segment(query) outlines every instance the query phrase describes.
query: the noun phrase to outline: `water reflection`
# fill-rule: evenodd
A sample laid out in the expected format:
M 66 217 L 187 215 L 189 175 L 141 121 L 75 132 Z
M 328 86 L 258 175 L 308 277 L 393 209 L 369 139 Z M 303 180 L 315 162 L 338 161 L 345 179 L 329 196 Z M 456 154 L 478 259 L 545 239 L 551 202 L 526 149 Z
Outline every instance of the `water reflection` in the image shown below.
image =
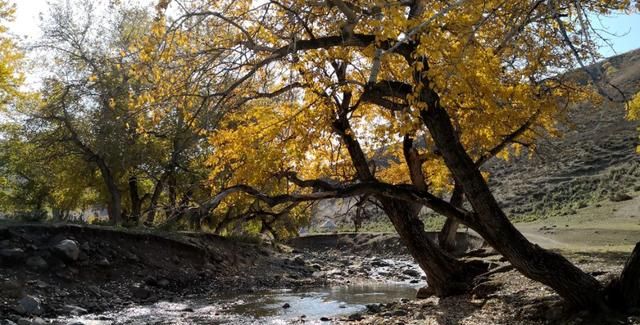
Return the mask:
M 285 290 L 267 291 L 232 296 L 226 295 L 219 295 L 206 299 L 185 301 L 180 303 L 160 302 L 152 305 L 131 307 L 120 311 L 98 315 L 86 315 L 82 317 L 59 319 L 59 324 L 67 324 L 76 322 L 88 325 L 128 324 L 287 324 L 304 319 L 305 324 L 327 324 L 320 319 L 334 319 L 365 310 L 367 304 L 392 302 L 405 298 L 413 299 L 418 286 L 405 283 L 360 283 L 346 286 L 307 289 L 298 291 Z M 286 303 L 289 308 L 282 308 Z

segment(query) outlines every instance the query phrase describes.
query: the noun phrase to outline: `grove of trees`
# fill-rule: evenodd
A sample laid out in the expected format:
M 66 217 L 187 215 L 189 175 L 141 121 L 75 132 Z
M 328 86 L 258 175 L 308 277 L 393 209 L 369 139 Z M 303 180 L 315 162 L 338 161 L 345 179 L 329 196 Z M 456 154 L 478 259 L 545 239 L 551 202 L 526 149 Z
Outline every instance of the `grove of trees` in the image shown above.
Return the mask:
M 505 159 L 534 151 L 536 137 L 556 135 L 569 106 L 585 101 L 602 101 L 604 80 L 580 83 L 563 73 L 597 59 L 601 40 L 592 22 L 598 15 L 637 12 L 637 2 L 617 0 L 529 0 L 523 1 L 479 0 L 329 0 L 311 1 L 289 0 L 161 0 L 151 9 L 112 2 L 99 10 L 92 5 L 54 4 L 43 24 L 44 37 L 30 47 L 46 61 L 40 90 L 19 92 L 21 55 L 8 37 L 2 44 L 0 78 L 8 116 L 3 119 L 0 161 L 0 205 L 8 211 L 49 211 L 60 216 L 94 204 L 107 206 L 111 223 L 165 226 L 181 222 L 219 233 L 267 232 L 278 238 L 295 235 L 298 228 L 308 222 L 310 206 L 318 199 L 365 197 L 380 206 L 426 275 L 434 295 L 447 296 L 469 292 L 475 277 L 487 271 L 485 264 L 464 262 L 447 252 L 459 223 L 473 229 L 525 276 L 551 287 L 573 307 L 604 310 L 640 308 L 640 245 L 619 278 L 605 285 L 561 256 L 531 243 L 514 227 L 489 188 L 482 164 L 495 157 Z M 448 218 L 439 243 L 430 240 L 418 215 L 424 207 Z M 638 118 L 638 99 L 630 101 L 629 116 Z

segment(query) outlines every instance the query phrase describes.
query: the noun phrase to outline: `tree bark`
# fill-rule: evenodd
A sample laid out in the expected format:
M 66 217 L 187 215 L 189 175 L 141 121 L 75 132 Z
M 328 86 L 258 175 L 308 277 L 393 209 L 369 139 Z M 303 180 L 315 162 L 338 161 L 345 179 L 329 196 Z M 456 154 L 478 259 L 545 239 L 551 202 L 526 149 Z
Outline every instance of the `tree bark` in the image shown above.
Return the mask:
M 439 231 L 438 238 L 440 247 L 446 251 L 451 252 L 455 250 L 456 244 L 457 231 L 460 224 L 459 220 L 449 216 L 446 220 L 444 225 L 440 232 Z M 461 185 L 456 181 L 454 187 L 450 200 L 450 204 L 457 208 L 462 207 L 463 199 L 463 190 Z
M 640 308 L 640 242 L 636 244 L 636 245 L 631 255 L 628 259 L 622 272 L 619 278 L 611 282 L 607 288 L 607 292 L 608 305 L 622 311 L 626 311 Z
M 112 174 L 110 169 L 102 159 L 95 159 L 96 162 L 101 172 L 101 175 L 107 187 L 109 194 L 108 210 L 110 222 L 115 225 L 122 225 L 122 211 L 121 194 L 116 183 L 116 181 Z
M 142 200 L 139 194 L 138 187 L 138 180 L 136 176 L 132 175 L 128 181 L 130 195 L 131 205 L 131 215 L 130 217 L 136 225 L 140 219 L 142 210 Z
M 546 250 L 528 241 L 512 224 L 501 209 L 476 165 L 469 156 L 457 137 L 448 114 L 440 105 L 438 96 L 426 84 L 423 99 L 427 104 L 428 108 L 421 111 L 421 116 L 444 160 L 456 180 L 462 185 L 465 196 L 472 206 L 478 219 L 474 224 L 474 229 L 492 246 L 510 261 L 513 266 L 526 276 L 551 287 L 569 303 L 577 307 L 586 308 L 601 308 L 603 304 L 602 293 L 603 287 L 596 279 L 576 267 L 560 255 Z
M 487 271 L 486 266 L 479 264 L 466 264 L 445 253 L 429 238 L 424 230 L 424 225 L 417 216 L 422 205 L 411 205 L 406 202 L 382 197 L 377 197 L 386 213 L 407 249 L 426 274 L 428 286 L 432 289 L 436 296 L 443 297 L 465 293 L 471 289 L 470 284 L 472 279 L 477 275 Z

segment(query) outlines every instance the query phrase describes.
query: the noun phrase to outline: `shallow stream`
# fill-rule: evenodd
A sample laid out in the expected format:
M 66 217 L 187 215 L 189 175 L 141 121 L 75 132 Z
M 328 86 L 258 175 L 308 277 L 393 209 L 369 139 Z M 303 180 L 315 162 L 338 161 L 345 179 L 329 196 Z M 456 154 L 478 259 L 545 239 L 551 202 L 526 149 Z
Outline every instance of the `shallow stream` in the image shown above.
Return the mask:
M 207 298 L 195 297 L 191 300 L 179 302 L 159 302 L 152 305 L 132 306 L 123 310 L 96 315 L 92 314 L 58 320 L 60 324 L 108 325 L 113 324 L 288 324 L 304 320 L 304 324 L 330 324 L 332 320 L 339 319 L 352 314 L 365 311 L 367 304 L 385 303 L 399 300 L 403 298 L 414 299 L 418 286 L 402 282 L 391 282 L 389 283 L 363 283 L 332 287 L 310 288 L 295 291 L 287 290 L 273 290 L 233 296 L 214 296 Z

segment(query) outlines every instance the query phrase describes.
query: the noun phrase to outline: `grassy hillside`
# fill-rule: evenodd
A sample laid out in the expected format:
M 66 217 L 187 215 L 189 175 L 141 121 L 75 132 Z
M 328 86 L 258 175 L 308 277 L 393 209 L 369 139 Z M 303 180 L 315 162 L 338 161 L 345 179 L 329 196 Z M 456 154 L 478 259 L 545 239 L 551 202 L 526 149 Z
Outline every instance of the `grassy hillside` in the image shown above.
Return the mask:
M 625 109 L 623 104 L 605 101 L 598 105 L 587 103 L 570 109 L 568 121 L 563 125 L 564 135 L 560 138 L 553 139 L 545 138 L 538 141 L 536 154 L 531 159 L 521 158 L 508 163 L 495 160 L 487 167 L 491 174 L 490 185 L 509 213 L 517 219 L 534 219 L 560 215 L 576 214 L 576 210 L 596 204 L 603 200 L 622 198 L 622 194 L 640 190 L 640 157 L 635 150 L 638 143 L 638 123 L 625 120 Z M 612 83 L 630 97 L 640 89 L 640 49 L 610 59 L 590 67 L 597 75 L 606 75 Z M 616 91 L 609 89 L 612 95 L 617 95 Z

